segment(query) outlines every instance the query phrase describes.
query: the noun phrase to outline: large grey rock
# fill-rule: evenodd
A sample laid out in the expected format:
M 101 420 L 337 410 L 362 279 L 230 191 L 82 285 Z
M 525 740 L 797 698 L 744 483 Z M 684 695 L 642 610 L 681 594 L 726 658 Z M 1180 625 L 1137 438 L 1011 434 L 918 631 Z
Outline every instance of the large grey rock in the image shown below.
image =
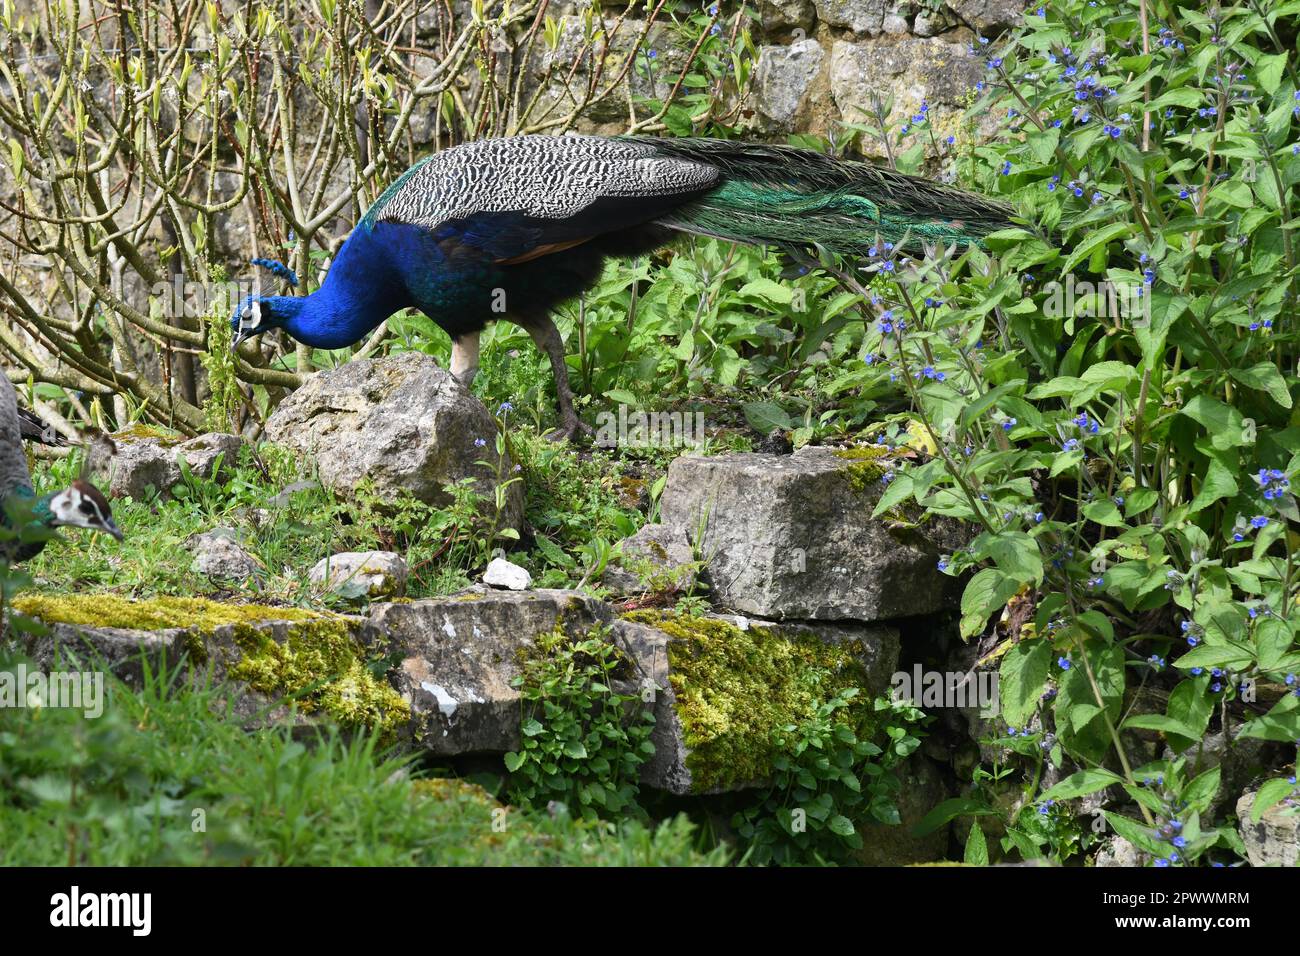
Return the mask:
M 487 409 L 429 356 L 412 352 L 377 359 L 355 360 L 329 371 L 317 373 L 284 401 L 266 424 L 269 439 L 313 459 L 323 484 L 346 496 L 353 496 L 364 480 L 381 499 L 407 493 L 429 504 L 444 506 L 452 501 L 444 487 L 469 477 L 489 509 L 495 496 L 495 471 L 477 462 L 493 459 L 496 425 Z M 507 489 L 500 527 L 517 527 L 522 517 L 523 487 L 517 480 Z M 510 474 L 513 463 L 506 462 L 503 471 Z
M 1296 866 L 1300 859 L 1300 803 L 1289 800 L 1273 806 L 1264 812 L 1257 824 L 1250 817 L 1258 791 L 1251 791 L 1243 794 L 1235 804 L 1240 834 L 1252 866 Z
M 186 440 L 152 433 L 144 428 L 113 435 L 116 450 L 110 457 L 93 451 L 90 460 L 90 471 L 96 477 L 106 480 L 110 498 L 129 497 L 139 501 L 146 500 L 151 488 L 164 499 L 170 498 L 172 488 L 182 480 L 182 459 L 194 477 L 204 479 L 216 478 L 234 469 L 244 440 L 237 435 L 210 433 Z
M 186 542 L 186 546 L 194 555 L 192 570 L 217 583 L 241 583 L 258 576 L 263 570 L 261 564 L 243 548 L 235 531 L 228 528 L 217 528 L 206 533 L 194 536 Z
M 373 606 L 362 636 L 376 650 L 401 659 L 392 676 L 395 687 L 410 704 L 415 722 L 415 738 L 423 748 L 434 754 L 501 753 L 518 748 L 520 737 L 520 691 L 511 684 L 521 671 L 521 656 L 534 649 L 538 638 L 561 627 L 577 632 L 611 620 L 612 612 L 607 605 L 579 592 L 558 590 L 504 591 L 480 589 L 445 598 Z
M 353 599 L 374 599 L 400 597 L 405 594 L 408 572 L 407 563 L 398 553 L 385 551 L 349 552 L 336 554 L 317 563 L 309 573 L 310 580 L 346 598 Z
M 777 127 L 787 129 L 792 128 L 800 114 L 808 109 L 808 98 L 817 77 L 827 60 L 826 52 L 815 39 L 808 38 L 786 45 L 761 46 L 754 76 L 754 93 L 757 110 Z
M 95 595 L 58 599 L 54 610 L 46 611 L 38 597 L 36 605 L 23 611 L 46 625 L 41 631 L 21 634 L 22 648 L 44 671 L 107 671 L 132 689 L 144 686 L 147 672 L 176 672 L 201 687 L 211 681 L 232 686 L 232 712 L 248 729 L 289 721 L 296 731 L 319 725 L 329 718 L 303 698 L 291 706 L 283 692 L 267 687 L 240 668 L 255 639 L 286 648 L 293 642 L 300 652 L 312 640 L 350 639 L 359 653 L 362 644 L 355 637 L 361 622 L 357 618 L 328 614 L 309 615 L 295 609 L 233 607 L 229 623 L 207 618 L 216 602 L 186 602 L 182 599 L 130 600 L 111 597 L 101 610 Z M 83 623 L 88 609 L 101 623 Z M 390 692 L 392 703 L 401 705 L 400 698 Z M 346 695 L 350 687 L 342 687 L 339 694 Z M 313 682 L 311 690 L 320 690 L 320 684 Z
M 717 603 L 738 612 L 775 619 L 876 621 L 935 612 L 951 606 L 955 582 L 937 571 L 938 556 L 961 542 L 961 531 L 951 522 L 933 519 L 913 528 L 870 516 L 885 486 L 861 463 L 823 447 L 805 447 L 791 456 L 736 454 L 708 458 L 682 455 L 671 464 L 661 502 L 662 522 L 685 533 L 706 562 L 707 582 Z
M 820 21 L 834 27 L 845 28 L 859 35 L 878 35 L 882 30 L 884 20 L 892 5 L 892 0 L 813 0 L 817 16 Z

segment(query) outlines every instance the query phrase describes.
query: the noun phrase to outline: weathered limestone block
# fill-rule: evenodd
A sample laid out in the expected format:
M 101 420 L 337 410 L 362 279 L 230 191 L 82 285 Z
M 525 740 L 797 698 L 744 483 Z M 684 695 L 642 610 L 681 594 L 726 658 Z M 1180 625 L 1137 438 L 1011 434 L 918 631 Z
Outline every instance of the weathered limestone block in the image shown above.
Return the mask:
M 861 706 L 870 707 L 873 697 L 887 693 L 889 678 L 897 664 L 900 637 L 894 628 L 867 625 L 781 624 L 722 616 L 692 617 L 657 611 L 631 613 L 614 625 L 614 640 L 639 663 L 642 700 L 653 694 L 656 722 L 652 738 L 656 752 L 642 768 L 643 783 L 678 795 L 722 792 L 764 785 L 771 773 L 772 729 L 805 719 L 810 709 L 846 687 L 859 687 Z
M 303 728 L 330 719 L 345 729 L 372 727 L 393 735 L 407 728 L 411 709 L 385 681 L 371 674 L 360 637 L 360 618 L 271 606 L 227 604 L 203 599 L 163 597 L 137 601 L 112 595 L 47 596 L 26 594 L 14 603 L 17 610 L 46 624 L 45 633 L 22 635 L 24 649 L 42 669 L 108 671 L 133 689 L 142 685 L 146 668 L 180 669 L 200 687 L 210 679 L 232 685 L 235 714 L 251 727 L 264 726 L 293 715 L 295 725 Z
M 882 32 L 884 20 L 892 5 L 892 0 L 813 0 L 818 20 L 831 26 L 851 30 L 854 34 L 875 36 Z
M 992 37 L 1019 25 L 1028 6 L 1027 0 L 946 0 L 946 4 L 955 16 L 968 25 L 981 36 Z
M 390 678 L 413 712 L 416 742 L 432 753 L 443 755 L 504 752 L 518 748 L 520 738 L 520 691 L 511 684 L 520 673 L 520 655 L 534 649 L 537 639 L 561 627 L 572 633 L 586 630 L 613 617 L 608 606 L 580 592 L 542 589 L 523 591 L 475 589 L 452 597 L 373 606 L 364 630 L 364 640 L 377 651 L 401 659 Z
M 799 121 L 808 117 L 813 105 L 810 101 L 817 79 L 828 59 L 825 51 L 816 39 L 808 38 L 786 45 L 763 46 L 758 50 L 759 57 L 754 76 L 755 108 L 776 128 L 793 129 Z
M 713 457 L 681 456 L 671 464 L 661 503 L 662 523 L 684 532 L 707 563 L 707 580 L 719 605 L 746 614 L 776 619 L 877 621 L 935 612 L 951 606 L 955 583 L 937 571 L 937 556 L 961 543 L 961 531 L 953 522 L 933 520 L 911 527 L 870 516 L 885 486 L 879 479 L 883 469 L 876 461 L 822 447 L 807 447 L 790 456 L 736 454 Z
M 759 0 L 758 9 L 762 26 L 765 31 L 774 31 L 793 28 L 811 29 L 815 14 L 812 0 Z
M 170 498 L 171 488 L 182 480 L 181 460 L 195 478 L 211 479 L 225 473 L 236 464 L 243 440 L 240 436 L 210 432 L 187 440 L 182 437 L 143 426 L 112 435 L 116 451 L 110 456 L 91 452 L 90 469 L 93 476 L 107 481 L 108 493 L 112 498 L 129 497 L 139 501 L 147 499 L 151 487 L 164 499 Z
M 1240 834 L 1252 866 L 1277 866 L 1294 867 L 1300 860 L 1300 802 L 1293 798 L 1273 806 L 1264 812 L 1257 823 L 1252 820 L 1252 810 L 1259 791 L 1248 791 L 1240 797 L 1236 805 Z
M 930 38 L 907 36 L 874 42 L 836 41 L 831 48 L 829 73 L 832 96 L 845 121 L 876 125 L 872 103 L 893 98 L 888 121 L 896 127 L 919 114 L 923 103 L 927 105 L 935 140 L 941 142 L 960 131 L 968 94 L 984 76 L 984 61 L 968 52 L 969 35 L 962 31 L 960 38 L 956 34 Z M 862 148 L 869 157 L 884 157 L 884 148 L 875 137 L 863 137 Z M 921 141 L 926 144 L 927 156 L 935 156 L 928 134 Z M 982 127 L 975 132 L 983 138 L 989 131 Z
M 493 471 L 478 462 L 492 459 L 496 425 L 487 409 L 430 356 L 412 352 L 376 359 L 354 360 L 332 370 L 316 374 L 283 401 L 267 423 L 268 438 L 316 461 L 321 483 L 346 496 L 352 496 L 364 480 L 381 499 L 407 493 L 427 503 L 443 507 L 451 502 L 445 487 L 469 476 L 476 480 L 476 488 L 489 507 L 495 492 Z M 502 527 L 517 527 L 522 517 L 523 485 L 516 481 L 506 491 Z

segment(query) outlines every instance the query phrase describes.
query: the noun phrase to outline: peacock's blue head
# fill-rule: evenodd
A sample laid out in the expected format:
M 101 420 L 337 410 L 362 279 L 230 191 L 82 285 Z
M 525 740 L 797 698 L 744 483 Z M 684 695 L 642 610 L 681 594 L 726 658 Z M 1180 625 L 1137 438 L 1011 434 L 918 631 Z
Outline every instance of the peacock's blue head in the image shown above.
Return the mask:
M 300 307 L 301 301 L 279 296 L 248 296 L 240 304 L 231 318 L 232 338 L 232 351 L 237 349 L 243 341 L 284 325 L 295 311 L 295 306 Z M 255 257 L 250 263 L 265 270 L 295 288 L 298 283 L 297 275 L 286 266 L 275 260 Z
M 232 337 L 231 350 L 235 350 L 246 340 L 282 326 L 287 317 L 278 310 L 276 304 L 279 297 L 259 297 L 250 295 L 243 300 L 233 314 L 231 320 Z

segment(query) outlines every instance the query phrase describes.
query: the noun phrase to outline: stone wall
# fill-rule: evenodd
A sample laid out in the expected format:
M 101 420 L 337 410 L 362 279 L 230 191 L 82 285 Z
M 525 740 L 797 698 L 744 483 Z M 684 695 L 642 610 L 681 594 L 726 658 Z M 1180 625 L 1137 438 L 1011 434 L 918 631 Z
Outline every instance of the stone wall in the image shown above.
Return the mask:
M 981 57 L 971 52 L 979 37 L 993 37 L 1018 23 L 1027 5 L 1019 0 L 950 0 L 941 4 L 883 0 L 759 0 L 762 29 L 753 93 L 755 129 L 767 133 L 800 132 L 834 136 L 840 123 L 878 123 L 872 114 L 874 103 L 893 99 L 887 121 L 896 127 L 928 105 L 937 142 L 957 133 L 961 116 L 986 68 Z M 878 140 L 864 136 L 862 148 L 867 155 L 884 156 Z M 939 152 L 926 136 L 928 158 L 935 158 Z M 990 123 L 977 125 L 977 135 L 988 135 Z

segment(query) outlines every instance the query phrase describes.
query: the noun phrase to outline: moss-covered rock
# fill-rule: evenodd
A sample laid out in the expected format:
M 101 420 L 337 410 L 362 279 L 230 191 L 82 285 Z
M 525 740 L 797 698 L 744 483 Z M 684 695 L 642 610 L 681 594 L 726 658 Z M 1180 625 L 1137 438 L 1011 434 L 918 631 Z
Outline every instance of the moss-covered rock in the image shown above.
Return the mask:
M 357 636 L 358 620 L 338 615 L 295 608 L 164 596 L 138 600 L 110 594 L 71 595 L 30 594 L 17 598 L 15 609 L 50 626 L 49 634 L 31 636 L 28 650 L 46 662 L 60 655 L 92 653 L 129 684 L 139 680 L 142 652 L 169 664 L 212 665 L 216 679 L 235 679 L 271 699 L 292 698 L 304 713 L 324 715 L 345 727 L 374 727 L 388 735 L 410 719 L 410 706 L 388 683 L 368 670 L 365 650 Z
M 112 594 L 59 595 L 55 594 L 25 594 L 15 598 L 13 605 L 20 613 L 37 618 L 49 624 L 61 623 L 91 627 L 149 630 L 180 628 L 208 632 L 223 625 L 253 624 L 268 621 L 299 621 L 322 617 L 319 613 L 297 608 L 252 604 L 225 603 L 206 599 L 166 596 L 138 599 Z
M 811 631 L 783 633 L 754 621 L 744 629 L 719 617 L 695 617 L 654 610 L 631 612 L 624 619 L 667 634 L 668 675 L 693 793 L 733 789 L 761 783 L 772 774 L 773 731 L 806 719 L 816 707 L 845 688 L 864 688 L 851 718 L 862 722 L 862 729 L 869 734 L 869 695 L 874 680 L 864 663 L 865 647 L 860 644 L 827 642 Z

